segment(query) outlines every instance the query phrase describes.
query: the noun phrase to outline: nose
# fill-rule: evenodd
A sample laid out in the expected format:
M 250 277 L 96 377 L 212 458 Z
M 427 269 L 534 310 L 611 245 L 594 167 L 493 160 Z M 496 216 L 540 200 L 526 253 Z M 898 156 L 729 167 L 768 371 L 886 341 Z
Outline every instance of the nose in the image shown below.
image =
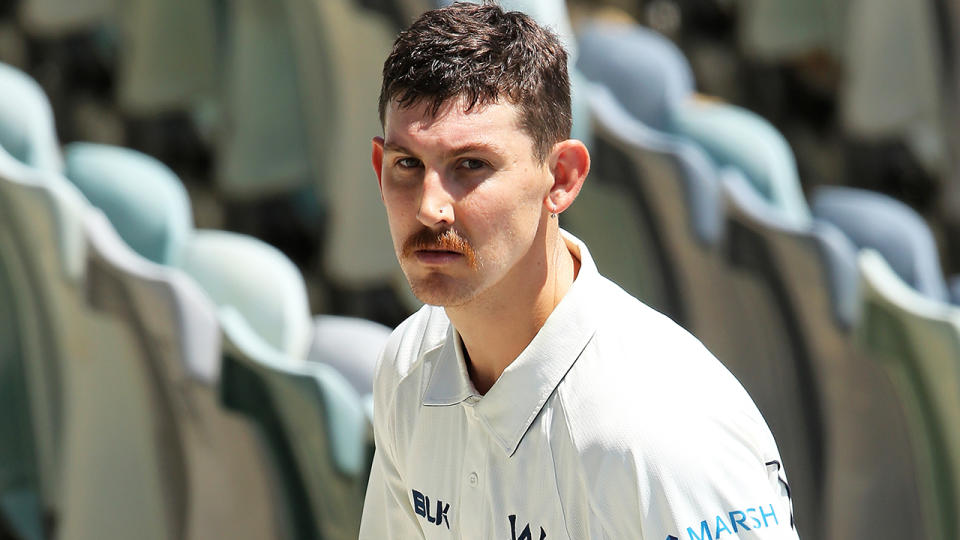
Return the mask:
M 454 223 L 453 199 L 445 188 L 441 176 L 435 171 L 425 171 L 420 203 L 417 216 L 418 220 L 424 225 L 431 228 L 440 227 Z

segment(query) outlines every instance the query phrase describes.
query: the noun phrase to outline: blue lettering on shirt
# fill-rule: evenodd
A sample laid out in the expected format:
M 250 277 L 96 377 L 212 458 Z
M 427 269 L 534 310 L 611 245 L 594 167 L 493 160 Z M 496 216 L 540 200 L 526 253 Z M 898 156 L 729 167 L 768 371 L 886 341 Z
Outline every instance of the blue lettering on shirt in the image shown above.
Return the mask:
M 738 536 L 739 532 L 771 527 L 779 524 L 779 519 L 773 504 L 764 505 L 731 511 L 725 514 L 718 514 L 712 519 L 705 519 L 696 525 L 686 528 L 686 538 L 670 535 L 665 540 L 721 540 L 725 538 L 724 533 L 729 536 Z

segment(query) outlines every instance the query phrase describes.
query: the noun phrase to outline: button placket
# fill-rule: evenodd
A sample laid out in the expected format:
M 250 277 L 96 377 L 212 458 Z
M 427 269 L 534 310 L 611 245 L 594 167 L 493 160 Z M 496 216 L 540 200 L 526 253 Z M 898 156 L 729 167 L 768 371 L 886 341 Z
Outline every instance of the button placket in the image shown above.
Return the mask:
M 462 473 L 463 483 L 460 492 L 460 531 L 462 539 L 485 538 L 487 527 L 485 516 L 487 511 L 483 492 L 480 488 L 485 467 L 487 452 L 487 437 L 474 409 L 473 403 L 464 403 L 464 407 L 468 428 L 468 435 L 464 452 Z

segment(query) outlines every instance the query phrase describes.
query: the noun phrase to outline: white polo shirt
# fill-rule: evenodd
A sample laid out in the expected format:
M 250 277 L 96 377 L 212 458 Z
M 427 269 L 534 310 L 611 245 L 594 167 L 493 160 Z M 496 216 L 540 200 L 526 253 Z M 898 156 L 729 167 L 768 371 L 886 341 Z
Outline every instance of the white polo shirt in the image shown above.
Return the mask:
M 533 340 L 483 397 L 469 381 L 460 338 L 440 307 L 424 306 L 392 334 L 379 365 L 374 387 L 376 453 L 365 500 L 360 539 L 583 540 L 587 539 L 640 540 L 796 539 L 786 478 L 774 440 L 758 410 L 738 381 L 689 333 L 600 276 L 584 244 L 564 232 L 568 247 L 582 262 L 576 281 Z

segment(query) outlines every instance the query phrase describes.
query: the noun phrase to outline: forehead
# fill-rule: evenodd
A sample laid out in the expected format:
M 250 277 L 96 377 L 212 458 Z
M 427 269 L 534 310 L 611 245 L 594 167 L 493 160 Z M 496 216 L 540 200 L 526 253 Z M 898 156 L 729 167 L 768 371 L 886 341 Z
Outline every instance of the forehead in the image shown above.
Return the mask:
M 428 102 L 418 103 L 408 107 L 399 107 L 396 101 L 392 101 L 385 110 L 384 125 L 384 137 L 386 142 L 405 146 L 413 142 L 419 142 L 425 144 L 443 144 L 454 146 L 477 142 L 500 146 L 507 142 L 515 144 L 517 137 L 524 138 L 532 144 L 532 141 L 521 128 L 519 107 L 503 100 L 487 104 L 476 104 L 468 111 L 462 99 L 446 102 L 433 114 L 432 104 Z

